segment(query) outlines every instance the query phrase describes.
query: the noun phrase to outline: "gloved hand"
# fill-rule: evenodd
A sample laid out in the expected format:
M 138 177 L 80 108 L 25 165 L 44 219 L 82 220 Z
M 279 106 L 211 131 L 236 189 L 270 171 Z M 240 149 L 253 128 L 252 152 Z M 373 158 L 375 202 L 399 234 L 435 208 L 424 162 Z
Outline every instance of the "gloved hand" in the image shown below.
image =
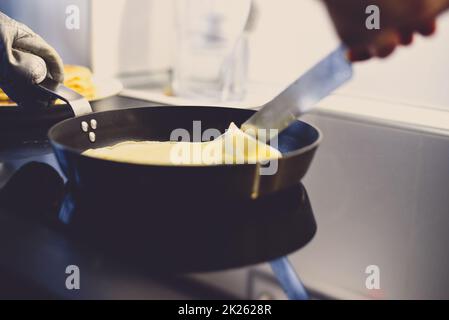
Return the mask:
M 29 104 L 36 100 L 45 100 L 45 98 L 33 85 L 41 82 L 48 77 L 58 82 L 63 82 L 64 78 L 64 73 L 62 60 L 55 50 L 38 35 L 25 25 L 12 19 L 0 12 L 0 86 L 11 99 L 20 104 Z

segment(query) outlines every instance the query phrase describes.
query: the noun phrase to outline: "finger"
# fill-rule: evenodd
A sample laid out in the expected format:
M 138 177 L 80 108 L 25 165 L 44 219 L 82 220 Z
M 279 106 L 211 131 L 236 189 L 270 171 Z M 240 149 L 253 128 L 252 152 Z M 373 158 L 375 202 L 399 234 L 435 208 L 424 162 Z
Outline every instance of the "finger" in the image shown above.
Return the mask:
M 51 99 L 43 92 L 37 88 L 36 84 L 42 82 L 47 76 L 47 69 L 45 61 L 40 57 L 30 53 L 21 51 L 13 48 L 10 52 L 10 57 L 6 66 L 7 80 L 1 83 L 2 88 L 10 99 L 23 106 L 28 105 L 36 107 L 39 106 L 47 105 Z
M 424 36 L 429 36 L 435 33 L 436 31 L 436 20 L 432 20 L 430 21 L 425 23 L 421 25 L 417 28 L 417 32 Z
M 376 56 L 380 58 L 385 58 L 392 54 L 395 50 L 396 49 L 396 45 L 387 45 L 376 49 Z
M 28 51 L 42 58 L 46 63 L 48 68 L 48 72 L 52 79 L 58 82 L 63 82 L 64 78 L 64 71 L 63 64 L 62 60 L 55 50 L 50 46 L 41 38 L 37 36 L 32 38 L 24 38 L 17 41 L 14 46 L 16 48 Z
M 42 82 L 46 78 L 47 74 L 47 69 L 45 61 L 40 57 L 30 53 L 21 51 L 16 49 L 12 49 L 12 58 L 10 62 L 10 77 L 12 77 L 17 81 L 32 84 L 36 84 Z
M 57 52 L 44 40 L 39 36 L 35 34 L 27 34 L 23 36 L 16 39 L 13 44 L 13 48 L 30 52 L 31 53 L 42 58 L 45 62 L 48 68 L 48 72 L 52 79 L 59 82 L 63 82 L 64 78 L 64 72 L 63 63 L 61 58 Z
M 365 47 L 360 47 L 358 48 L 354 48 L 349 50 L 349 55 L 348 53 L 349 59 L 350 61 L 355 62 L 359 62 L 369 60 L 372 56 L 371 52 L 370 52 L 369 48 Z
M 405 46 L 407 46 L 413 43 L 414 36 L 413 32 L 409 31 L 403 31 L 401 32 L 400 33 L 400 43 Z
M 386 31 L 378 36 L 372 44 L 373 55 L 380 58 L 384 58 L 390 55 L 401 42 L 400 35 L 397 31 Z

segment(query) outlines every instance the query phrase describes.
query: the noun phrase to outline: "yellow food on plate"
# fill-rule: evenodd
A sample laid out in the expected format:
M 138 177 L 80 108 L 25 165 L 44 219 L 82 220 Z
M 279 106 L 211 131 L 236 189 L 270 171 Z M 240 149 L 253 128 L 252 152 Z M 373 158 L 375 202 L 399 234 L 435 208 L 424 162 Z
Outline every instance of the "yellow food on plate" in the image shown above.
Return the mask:
M 6 101 L 10 101 L 12 102 L 3 90 L 0 87 L 0 100 L 1 102 Z
M 75 65 L 64 65 L 64 72 L 65 76 L 64 85 L 74 90 L 85 97 L 89 100 L 94 99 L 96 94 L 95 85 L 92 76 L 92 72 L 86 67 Z M 0 87 L 0 105 L 15 105 L 15 102 L 10 100 L 4 91 Z M 62 101 L 57 101 L 57 103 L 62 103 Z
M 138 164 L 157 165 L 207 165 L 228 164 L 251 163 L 261 162 L 282 157 L 281 152 L 269 145 L 259 141 L 242 131 L 233 122 L 225 133 L 212 141 L 204 142 L 147 141 L 127 141 L 106 147 L 86 150 L 83 154 L 92 157 L 113 161 Z
M 95 98 L 95 86 L 92 77 L 92 72 L 86 67 L 75 65 L 65 65 L 64 70 L 65 76 L 64 85 L 74 90 L 85 97 L 89 100 Z

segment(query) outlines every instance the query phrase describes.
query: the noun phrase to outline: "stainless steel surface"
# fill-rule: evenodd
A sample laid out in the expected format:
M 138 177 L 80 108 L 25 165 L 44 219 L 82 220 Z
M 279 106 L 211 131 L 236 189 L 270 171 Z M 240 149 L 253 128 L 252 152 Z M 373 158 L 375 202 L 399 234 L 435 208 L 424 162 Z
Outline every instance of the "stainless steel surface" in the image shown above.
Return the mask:
M 306 285 L 339 298 L 430 299 L 449 299 L 449 279 L 446 274 L 449 267 L 449 197 L 449 137 L 445 137 L 387 126 L 373 124 L 354 119 L 310 114 L 305 119 L 321 128 L 325 137 L 304 183 L 309 193 L 318 225 L 317 235 L 310 245 L 290 258 Z M 370 290 L 364 285 L 368 275 L 364 272 L 368 265 L 377 265 L 380 270 L 380 290 Z
M 75 116 L 79 116 L 87 114 L 92 113 L 92 109 L 90 104 L 85 97 L 71 89 L 48 78 L 38 85 L 39 88 L 46 92 L 50 95 L 55 98 L 61 99 L 69 105 L 73 111 Z
M 289 257 L 309 292 L 314 291 L 332 298 L 347 299 L 449 299 L 449 252 L 448 248 L 449 238 L 449 137 L 430 134 L 362 121 L 355 119 L 311 113 L 304 117 L 305 120 L 318 126 L 323 132 L 324 138 L 304 183 L 309 193 L 318 227 L 316 237 L 307 247 Z M 264 265 L 251 268 L 199 276 L 200 279 L 241 295 L 246 292 L 246 281 L 253 274 L 270 274 L 268 267 Z M 365 272 L 368 265 L 378 265 L 380 272 L 380 290 L 370 290 L 364 285 L 368 276 Z M 273 286 L 265 285 L 264 277 L 258 277 L 256 295 L 268 293 L 280 298 L 285 298 L 280 291 Z
M 277 129 L 279 132 L 286 128 L 299 117 L 313 108 L 322 99 L 352 78 L 352 65 L 347 58 L 347 49 L 343 46 L 341 46 L 334 51 L 322 60 L 289 86 L 275 98 L 264 106 L 241 126 L 244 130 L 251 129 Z

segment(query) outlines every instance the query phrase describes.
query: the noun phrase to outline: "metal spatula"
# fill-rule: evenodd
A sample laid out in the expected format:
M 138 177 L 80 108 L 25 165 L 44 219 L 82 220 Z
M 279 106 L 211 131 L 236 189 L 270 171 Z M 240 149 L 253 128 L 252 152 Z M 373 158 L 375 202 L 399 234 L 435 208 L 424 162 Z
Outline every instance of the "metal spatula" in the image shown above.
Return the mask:
M 347 50 L 345 46 L 341 46 L 334 51 L 322 60 L 289 86 L 271 101 L 265 105 L 242 125 L 242 130 L 253 129 L 277 129 L 279 133 L 286 128 L 299 117 L 313 108 L 321 100 L 352 78 L 353 71 L 351 62 L 347 59 Z M 247 133 L 252 134 L 258 131 L 248 131 Z

